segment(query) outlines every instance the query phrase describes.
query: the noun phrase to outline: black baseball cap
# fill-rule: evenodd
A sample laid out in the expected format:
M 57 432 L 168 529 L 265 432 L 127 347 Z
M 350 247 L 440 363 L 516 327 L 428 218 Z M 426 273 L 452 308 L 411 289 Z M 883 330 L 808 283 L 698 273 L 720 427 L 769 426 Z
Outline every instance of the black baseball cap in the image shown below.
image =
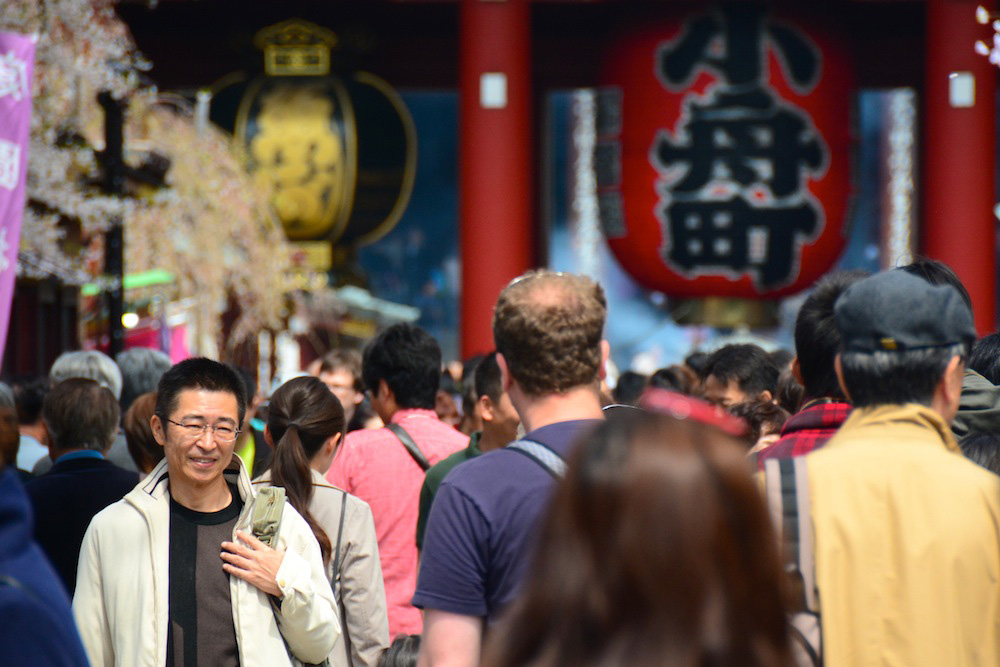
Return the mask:
M 898 351 L 942 347 L 963 343 L 970 345 L 977 339 L 971 310 L 955 289 L 949 285 L 933 285 L 904 271 L 890 270 L 874 275 L 851 285 L 838 299 L 835 306 L 835 321 L 842 338 L 844 351 L 869 353 L 877 351 Z

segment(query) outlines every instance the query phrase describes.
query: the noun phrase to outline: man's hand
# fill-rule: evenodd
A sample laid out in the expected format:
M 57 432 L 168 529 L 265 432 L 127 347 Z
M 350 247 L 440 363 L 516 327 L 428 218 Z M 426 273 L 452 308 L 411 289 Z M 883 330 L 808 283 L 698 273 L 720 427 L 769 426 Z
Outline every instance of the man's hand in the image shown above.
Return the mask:
M 236 537 L 247 545 L 234 542 L 223 542 L 221 557 L 225 562 L 223 566 L 224 571 L 249 583 L 266 593 L 279 598 L 284 597 L 277 583 L 277 574 L 284 557 L 284 549 L 276 550 L 267 546 L 251 534 L 237 530 Z
M 418 667 L 475 667 L 479 665 L 483 627 L 483 618 L 456 614 L 437 610 L 427 609 L 424 618 L 424 631 Z

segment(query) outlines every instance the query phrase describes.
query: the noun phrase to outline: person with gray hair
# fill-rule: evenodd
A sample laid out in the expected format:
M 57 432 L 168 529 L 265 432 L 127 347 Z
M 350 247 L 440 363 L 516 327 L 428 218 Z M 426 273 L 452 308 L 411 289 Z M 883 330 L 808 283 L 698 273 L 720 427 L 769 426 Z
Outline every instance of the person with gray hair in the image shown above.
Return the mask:
M 1000 665 L 1000 635 L 996 632 L 1000 593 L 1000 478 L 963 458 L 949 426 L 958 409 L 965 363 L 976 334 L 969 306 L 951 285 L 933 285 L 904 271 L 890 270 L 853 283 L 837 300 L 833 316 L 842 341 L 833 366 L 854 411 L 824 448 L 799 459 L 765 462 L 768 493 L 785 492 L 784 520 L 799 513 L 798 530 L 786 530 L 790 554 L 811 553 L 811 564 L 800 559 L 796 564 L 805 607 L 822 615 L 822 655 L 826 664 Z
M 123 382 L 122 374 L 117 364 L 108 356 L 97 350 L 81 350 L 62 353 L 52 365 L 49 375 L 51 380 L 54 384 L 70 378 L 84 378 L 93 380 L 111 391 L 117 401 L 121 398 Z
M 35 538 L 55 567 L 70 595 L 74 592 L 81 543 L 90 521 L 101 510 L 120 499 L 137 484 L 139 479 L 136 473 L 123 470 L 104 459 L 118 432 L 120 409 L 111 391 L 90 379 L 70 378 L 55 385 L 44 400 L 43 416 L 50 435 L 50 451 L 55 463 L 49 471 L 26 485 L 36 519 Z
M 53 385 L 71 378 L 81 378 L 93 380 L 111 392 L 117 402 L 122 396 L 123 379 L 121 371 L 116 363 L 111 358 L 97 350 L 68 351 L 60 355 L 52 365 L 49 376 Z M 105 454 L 108 461 L 128 471 L 137 472 L 136 466 L 129 453 L 123 434 L 118 433 L 111 447 Z M 51 455 L 38 460 L 31 472 L 37 476 L 44 474 L 53 466 Z
M 115 360 L 120 370 L 122 378 L 122 389 L 120 394 L 119 401 L 123 414 L 128 410 L 134 400 L 143 394 L 156 391 L 158 383 L 163 374 L 173 365 L 168 355 L 161 351 L 153 348 L 135 347 L 124 351 L 115 356 Z

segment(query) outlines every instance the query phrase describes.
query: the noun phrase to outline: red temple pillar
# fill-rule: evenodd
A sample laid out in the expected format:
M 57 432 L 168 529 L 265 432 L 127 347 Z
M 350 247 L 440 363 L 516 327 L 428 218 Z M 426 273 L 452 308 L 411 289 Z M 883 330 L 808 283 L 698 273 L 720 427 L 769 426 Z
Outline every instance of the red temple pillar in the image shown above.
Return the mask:
M 461 0 L 460 83 L 460 226 L 462 271 L 461 316 L 461 350 L 464 357 L 493 349 L 491 318 L 496 297 L 505 284 L 531 266 L 533 258 L 534 162 L 532 147 L 530 41 L 530 11 L 528 0 Z
M 977 39 L 992 44 L 993 28 L 976 23 L 976 5 L 994 6 L 979 0 L 927 0 L 927 46 L 925 53 L 923 184 L 923 254 L 948 264 L 955 270 L 971 295 L 977 329 L 980 335 L 994 331 L 996 321 L 996 235 L 993 209 L 995 204 L 996 134 L 996 68 L 973 50 Z

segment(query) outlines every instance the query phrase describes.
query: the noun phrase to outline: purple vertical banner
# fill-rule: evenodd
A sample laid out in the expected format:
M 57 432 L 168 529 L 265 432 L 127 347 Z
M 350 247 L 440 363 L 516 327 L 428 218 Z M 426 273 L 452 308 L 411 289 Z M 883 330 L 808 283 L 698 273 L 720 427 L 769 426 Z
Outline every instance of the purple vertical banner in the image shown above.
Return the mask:
M 31 96 L 35 43 L 34 37 L 0 31 L 0 361 L 6 344 L 15 283 L 20 233 L 25 201 L 31 107 Z

